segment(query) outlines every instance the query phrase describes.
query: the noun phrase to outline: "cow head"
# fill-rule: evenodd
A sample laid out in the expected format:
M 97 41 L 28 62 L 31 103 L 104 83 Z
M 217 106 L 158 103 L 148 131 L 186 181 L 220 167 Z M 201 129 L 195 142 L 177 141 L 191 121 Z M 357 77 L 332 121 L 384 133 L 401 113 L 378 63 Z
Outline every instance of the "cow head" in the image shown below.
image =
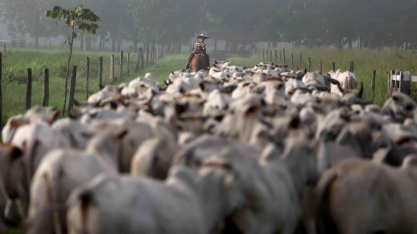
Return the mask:
M 414 118 L 414 112 L 416 109 L 416 104 L 408 95 L 398 92 L 393 92 L 391 96 L 384 104 L 382 108 L 383 113 L 391 117 L 393 121 L 401 123 L 407 118 Z

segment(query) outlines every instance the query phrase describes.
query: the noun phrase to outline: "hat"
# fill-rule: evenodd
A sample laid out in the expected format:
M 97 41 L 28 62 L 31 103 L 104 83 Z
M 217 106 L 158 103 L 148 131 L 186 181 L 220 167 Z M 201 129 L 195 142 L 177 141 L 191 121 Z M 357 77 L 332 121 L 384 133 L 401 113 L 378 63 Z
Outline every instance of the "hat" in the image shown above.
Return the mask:
M 203 33 L 199 35 L 198 34 L 197 38 L 203 38 L 205 39 L 210 38 Z

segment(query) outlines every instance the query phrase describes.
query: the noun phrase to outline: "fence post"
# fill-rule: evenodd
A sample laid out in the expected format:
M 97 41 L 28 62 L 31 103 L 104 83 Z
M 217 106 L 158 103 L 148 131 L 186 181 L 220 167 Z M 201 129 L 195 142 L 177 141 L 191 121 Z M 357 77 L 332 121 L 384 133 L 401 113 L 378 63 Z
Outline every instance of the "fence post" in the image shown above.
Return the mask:
M 262 49 L 262 61 L 264 61 L 265 55 L 265 51 L 266 50 Z
M 4 128 L 3 127 L 3 123 L 2 125 L 3 121 L 2 122 L 3 118 L 3 111 L 1 110 L 3 110 L 2 106 L 3 108 L 2 101 L 2 85 L 1 87 L 2 81 L 2 66 L 3 68 L 2 59 L 2 53 L 0 53 L 0 129 Z
M 311 57 L 308 57 L 308 72 L 312 71 L 311 70 Z
M 269 59 L 271 63 L 272 61 L 272 50 L 270 50 L 269 53 Z
M 99 58 L 99 65 L 98 80 L 98 87 L 100 91 L 103 87 L 102 80 L 103 75 L 102 77 L 103 71 L 103 58 L 101 55 Z
M 279 53 L 280 61 L 282 61 L 282 51 L 280 49 Z
M 46 68 L 44 70 L 44 84 L 43 91 L 42 106 L 49 106 L 49 70 L 50 69 Z
M 283 63 L 286 64 L 286 58 L 285 53 L 285 49 L 281 50 L 283 51 Z
M 26 110 L 27 110 L 31 108 L 31 104 L 32 88 L 32 70 L 33 69 L 29 68 L 27 70 L 27 82 L 26 99 Z
M 150 66 L 149 65 L 149 54 L 150 50 L 149 52 L 149 46 L 147 46 L 146 49 L 146 67 Z
M 129 66 L 130 62 L 130 52 L 128 52 L 127 55 L 127 63 L 126 68 L 127 72 L 127 76 L 130 76 L 130 70 Z
M 295 68 L 294 67 L 294 55 L 295 54 L 291 53 L 291 69 Z
M 373 70 L 372 80 L 371 87 L 371 96 L 372 102 L 374 101 L 375 89 L 375 84 L 376 74 L 376 70 Z
M 277 63 L 277 50 L 275 48 L 275 63 Z
M 74 101 L 75 90 L 76 82 L 76 78 L 77 66 L 73 66 L 72 76 L 71 80 L 70 93 L 68 109 L 68 113 L 70 113 L 73 107 Z
M 322 59 L 320 59 L 319 66 L 319 73 L 322 74 Z
M 110 82 L 113 83 L 114 81 L 114 57 L 113 53 L 110 57 Z
M 121 49 L 120 54 L 120 72 L 119 79 L 122 79 L 123 73 L 123 52 Z
M 302 67 L 302 54 L 300 54 L 300 58 L 299 69 L 303 68 Z
M 140 69 L 140 51 L 138 50 L 136 63 L 135 68 L 135 73 L 138 73 Z
M 335 71 L 335 62 L 332 62 L 332 70 Z
M 87 62 L 86 60 L 87 64 L 86 79 L 86 100 L 88 100 L 89 94 L 89 79 L 90 65 L 90 61 L 88 57 L 87 58 Z
M 145 65 L 145 58 L 144 60 L 145 56 L 144 53 L 143 48 L 140 48 L 140 57 L 141 55 L 140 59 L 141 63 L 140 65 L 141 65 L 140 69 L 144 69 Z
M 350 66 L 349 71 L 352 72 L 354 71 L 354 62 L 352 62 L 354 61 L 350 62 Z

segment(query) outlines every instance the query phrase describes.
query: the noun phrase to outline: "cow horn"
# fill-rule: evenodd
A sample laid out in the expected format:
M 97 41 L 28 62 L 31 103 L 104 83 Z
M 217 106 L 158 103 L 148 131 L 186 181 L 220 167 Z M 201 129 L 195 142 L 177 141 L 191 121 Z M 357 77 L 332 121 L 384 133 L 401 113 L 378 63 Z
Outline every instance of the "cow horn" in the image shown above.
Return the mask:
M 360 82 L 360 88 L 358 94 L 356 95 L 358 98 L 362 98 L 363 92 L 363 82 Z
M 345 90 L 341 87 L 340 82 L 337 86 L 339 90 L 342 94 L 345 94 Z

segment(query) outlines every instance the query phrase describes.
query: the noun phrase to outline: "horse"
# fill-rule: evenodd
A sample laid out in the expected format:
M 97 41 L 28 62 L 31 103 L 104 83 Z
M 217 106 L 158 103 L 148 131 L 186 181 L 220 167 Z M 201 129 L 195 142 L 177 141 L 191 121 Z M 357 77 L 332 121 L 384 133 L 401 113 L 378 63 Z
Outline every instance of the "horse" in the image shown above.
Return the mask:
M 207 61 L 204 55 L 202 54 L 195 54 L 191 61 L 190 66 L 192 71 L 198 71 L 202 69 L 206 69 L 208 66 Z

